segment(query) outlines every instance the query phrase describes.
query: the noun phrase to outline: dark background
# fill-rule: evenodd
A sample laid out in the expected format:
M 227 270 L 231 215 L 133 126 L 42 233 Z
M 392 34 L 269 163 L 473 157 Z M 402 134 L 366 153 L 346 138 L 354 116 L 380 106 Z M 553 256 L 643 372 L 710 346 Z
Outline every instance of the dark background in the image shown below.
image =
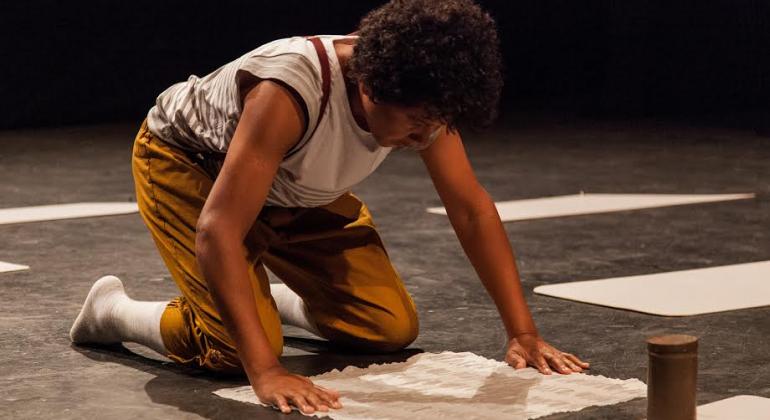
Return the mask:
M 507 70 L 503 110 L 604 118 L 639 117 L 694 119 L 767 129 L 770 101 L 770 0 L 680 1 L 632 0 L 619 1 L 528 0 L 480 2 L 497 18 Z M 2 101 L 0 128 L 141 120 L 159 92 L 192 74 L 203 75 L 263 43 L 284 36 L 351 32 L 361 16 L 384 1 L 312 1 L 308 0 L 191 2 L 187 1 L 4 1 L 0 7 L 0 97 Z

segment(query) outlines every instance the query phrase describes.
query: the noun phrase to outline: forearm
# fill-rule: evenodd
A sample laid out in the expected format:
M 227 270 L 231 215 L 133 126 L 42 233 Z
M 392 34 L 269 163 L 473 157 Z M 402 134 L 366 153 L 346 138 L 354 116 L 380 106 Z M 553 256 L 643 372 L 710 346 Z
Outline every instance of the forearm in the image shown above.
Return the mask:
M 212 297 L 227 330 L 233 339 L 244 369 L 250 378 L 265 370 L 279 365 L 260 320 L 253 294 L 251 283 L 248 274 L 248 267 L 242 242 L 236 238 L 226 238 L 227 235 L 204 232 L 199 232 L 196 242 L 196 253 L 199 265 L 207 282 Z
M 538 333 L 525 300 L 515 261 L 514 254 L 494 204 L 490 200 L 488 204 L 481 205 L 473 212 L 460 215 L 450 215 L 450 219 L 463 248 L 481 281 L 496 305 L 506 329 L 509 338 L 525 333 Z

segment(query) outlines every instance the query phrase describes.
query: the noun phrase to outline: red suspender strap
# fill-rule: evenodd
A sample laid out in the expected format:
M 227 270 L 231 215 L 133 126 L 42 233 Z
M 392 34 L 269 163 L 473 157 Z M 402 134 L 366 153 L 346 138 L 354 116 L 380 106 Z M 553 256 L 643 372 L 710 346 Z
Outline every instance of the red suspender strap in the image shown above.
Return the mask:
M 311 37 L 310 40 L 313 44 L 318 55 L 321 67 L 322 83 L 322 94 L 321 107 L 319 113 L 318 119 L 314 128 L 313 133 L 318 126 L 322 118 L 329 101 L 331 82 L 331 76 L 329 60 L 326 50 L 321 40 L 317 37 Z M 308 137 L 312 137 L 312 133 L 311 135 Z
M 327 107 L 330 95 L 331 81 L 331 74 L 328 54 L 320 38 L 316 37 L 308 37 L 307 39 L 313 44 L 319 59 L 321 68 L 322 84 L 322 92 L 321 105 L 316 123 L 311 132 L 306 138 L 305 143 L 298 144 L 291 149 L 284 157 L 289 157 L 295 153 L 313 136 L 321 121 Z
M 314 46 L 320 61 L 322 81 L 322 92 L 321 105 L 316 123 L 311 132 L 304 143 L 299 143 L 294 146 L 290 150 L 284 157 L 285 158 L 294 154 L 312 137 L 321 121 L 328 104 L 330 94 L 331 82 L 331 74 L 328 54 L 321 40 L 317 37 L 306 37 Z M 219 152 L 199 152 L 191 155 L 194 160 L 200 163 L 214 179 L 221 168 L 223 162 L 225 157 L 225 153 Z M 216 166 L 210 167 L 212 165 Z

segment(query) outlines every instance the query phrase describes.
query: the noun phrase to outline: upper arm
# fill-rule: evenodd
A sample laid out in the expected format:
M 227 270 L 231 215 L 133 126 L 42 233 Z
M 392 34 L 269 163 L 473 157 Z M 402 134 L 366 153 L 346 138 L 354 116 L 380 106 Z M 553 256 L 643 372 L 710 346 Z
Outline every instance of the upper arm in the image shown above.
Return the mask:
M 309 118 L 309 111 L 305 100 L 301 94 L 292 86 L 286 81 L 266 75 L 267 77 L 260 77 L 241 69 L 236 72 L 236 84 L 238 91 L 239 99 L 241 107 L 243 108 L 247 97 L 255 95 L 254 87 L 265 80 L 279 85 L 291 94 L 298 110 L 301 110 L 302 117 L 303 132 L 307 130 Z
M 300 138 L 305 130 L 301 108 L 294 96 L 284 87 L 272 81 L 261 81 L 250 89 L 243 99 L 243 110 L 231 142 L 222 168 L 205 203 L 198 222 L 198 229 L 223 231 L 243 238 L 255 220 L 264 203 L 278 168 L 285 154 Z
M 450 217 L 454 215 L 460 215 L 469 216 L 483 210 L 492 201 L 477 179 L 467 156 L 459 133 L 443 130 L 441 134 L 431 146 L 419 153 L 430 175 L 434 185 Z

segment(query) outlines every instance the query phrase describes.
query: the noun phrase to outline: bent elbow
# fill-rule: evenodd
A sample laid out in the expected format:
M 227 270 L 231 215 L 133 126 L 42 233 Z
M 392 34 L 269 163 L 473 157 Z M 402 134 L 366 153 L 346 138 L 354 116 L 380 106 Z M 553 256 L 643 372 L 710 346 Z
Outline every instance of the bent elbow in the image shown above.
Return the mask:
M 215 246 L 217 233 L 218 228 L 213 223 L 207 222 L 202 218 L 196 226 L 195 241 L 195 255 L 199 262 L 211 253 L 212 246 Z
M 463 226 L 476 224 L 481 220 L 499 217 L 496 205 L 489 194 L 482 187 L 479 192 L 475 194 L 473 199 L 468 201 L 463 205 L 457 206 L 453 209 L 447 208 L 447 213 L 452 223 Z
M 196 225 L 195 246 L 195 254 L 197 259 L 200 264 L 211 258 L 220 258 L 238 243 L 238 231 L 229 224 L 217 222 L 213 222 L 209 221 L 203 220 Z

